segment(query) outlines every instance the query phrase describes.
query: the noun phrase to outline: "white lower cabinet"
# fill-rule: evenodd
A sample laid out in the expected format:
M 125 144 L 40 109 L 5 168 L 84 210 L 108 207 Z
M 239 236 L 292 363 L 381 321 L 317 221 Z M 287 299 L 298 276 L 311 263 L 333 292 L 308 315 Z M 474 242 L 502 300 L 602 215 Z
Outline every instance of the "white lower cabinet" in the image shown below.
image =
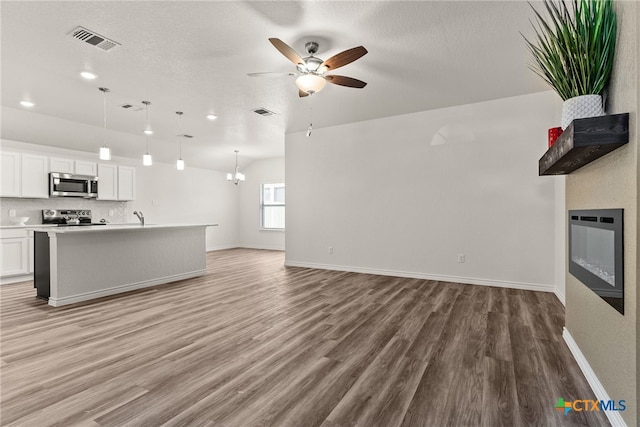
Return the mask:
M 29 240 L 27 231 L 24 229 L 9 229 L 0 231 L 1 259 L 0 276 L 4 277 L 7 276 L 24 275 L 29 273 L 30 269 L 29 250 Z
M 28 234 L 28 267 L 28 273 L 31 274 L 34 272 L 34 238 L 33 231 L 29 231 Z

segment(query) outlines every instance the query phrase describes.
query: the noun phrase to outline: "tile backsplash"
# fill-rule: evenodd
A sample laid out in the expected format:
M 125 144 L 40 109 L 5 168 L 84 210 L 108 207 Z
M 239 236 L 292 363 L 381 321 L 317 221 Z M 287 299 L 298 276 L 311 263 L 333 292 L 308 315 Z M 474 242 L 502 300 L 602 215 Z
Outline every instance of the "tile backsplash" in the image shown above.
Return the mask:
M 131 215 L 128 202 L 116 201 L 101 201 L 86 199 L 62 198 L 40 199 L 12 198 L 3 198 L 0 198 L 1 209 L 0 210 L 0 225 L 4 226 L 8 225 L 12 225 L 9 219 L 9 210 L 16 210 L 16 216 L 30 217 L 26 225 L 38 224 L 42 224 L 42 209 L 90 209 L 92 212 L 92 221 L 99 222 L 102 218 L 111 223 L 128 222 L 132 222 Z

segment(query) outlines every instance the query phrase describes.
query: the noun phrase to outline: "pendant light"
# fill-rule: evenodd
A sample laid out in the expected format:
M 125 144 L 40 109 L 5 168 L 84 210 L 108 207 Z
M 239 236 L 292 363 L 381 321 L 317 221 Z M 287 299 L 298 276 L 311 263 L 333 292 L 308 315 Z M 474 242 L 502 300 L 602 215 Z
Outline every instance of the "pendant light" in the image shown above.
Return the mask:
M 182 171 L 185 167 L 185 163 L 183 159 L 182 158 L 182 141 L 184 137 L 182 130 L 182 118 L 183 112 L 179 111 L 175 113 L 178 115 L 179 128 L 179 132 L 178 136 L 179 140 L 179 157 L 177 161 L 176 162 L 176 166 L 177 170 Z
M 235 169 L 234 173 L 228 173 L 227 176 L 227 180 L 232 182 L 236 185 L 240 184 L 238 183 L 244 181 L 245 181 L 245 175 L 239 172 L 238 160 L 238 156 L 239 150 L 234 150 L 236 156 L 236 160 Z
M 150 129 L 151 129 L 149 119 L 148 106 L 149 108 L 150 102 L 148 101 L 141 101 L 145 105 L 146 119 L 146 124 L 144 134 L 145 132 L 146 144 L 146 151 L 143 157 L 143 166 L 150 166 L 153 164 L 152 157 L 149 152 L 149 135 L 153 133 Z
M 110 90 L 104 87 L 99 87 L 99 89 L 103 94 L 103 114 L 104 124 L 103 135 L 102 139 L 103 144 L 99 151 L 99 156 L 100 160 L 111 160 L 111 154 L 110 150 L 106 145 L 107 121 L 106 96 L 106 95 Z

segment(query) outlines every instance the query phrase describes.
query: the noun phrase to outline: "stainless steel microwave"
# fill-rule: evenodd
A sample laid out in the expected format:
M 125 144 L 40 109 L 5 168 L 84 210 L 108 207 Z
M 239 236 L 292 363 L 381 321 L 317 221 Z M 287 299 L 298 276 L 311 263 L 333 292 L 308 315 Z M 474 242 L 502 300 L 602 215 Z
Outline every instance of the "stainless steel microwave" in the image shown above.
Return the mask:
M 78 175 L 65 173 L 51 172 L 49 175 L 49 193 L 50 197 L 72 197 L 93 198 L 97 198 L 98 194 L 98 177 L 85 175 Z

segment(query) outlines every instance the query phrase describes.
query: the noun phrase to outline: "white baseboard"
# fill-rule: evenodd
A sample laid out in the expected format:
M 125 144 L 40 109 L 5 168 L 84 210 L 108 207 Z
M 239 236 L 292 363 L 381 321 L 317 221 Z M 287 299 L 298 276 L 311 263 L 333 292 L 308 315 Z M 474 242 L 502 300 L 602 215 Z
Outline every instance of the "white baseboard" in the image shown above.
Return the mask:
M 285 249 L 286 248 L 280 246 L 258 245 L 249 245 L 243 244 L 237 247 L 251 249 L 265 250 L 284 251 Z
M 554 293 L 563 306 L 566 306 L 565 300 L 565 294 L 560 292 L 557 288 L 554 288 Z
M 610 398 L 604 387 L 593 370 L 570 333 L 565 327 L 563 330 L 563 338 L 570 350 L 596 397 L 599 400 L 609 401 Z M 605 414 L 613 427 L 626 427 L 627 425 L 619 412 L 613 411 L 604 411 Z
M 228 245 L 216 246 L 208 247 L 206 248 L 206 252 L 209 252 L 223 250 L 239 248 L 240 246 L 236 244 L 231 244 L 233 245 Z
M 79 294 L 58 298 L 49 297 L 48 304 L 52 306 L 57 307 L 90 300 L 126 292 L 177 281 L 195 277 L 206 275 L 206 269 L 169 276 L 128 284 L 118 286 L 106 289 Z
M 486 286 L 538 291 L 555 293 L 556 289 L 554 286 L 541 284 L 516 282 L 488 279 L 463 277 L 459 276 L 437 275 L 425 273 L 378 269 L 365 268 L 349 266 L 322 264 L 316 263 L 301 262 L 286 260 L 285 266 L 309 268 L 330 270 L 379 275 L 421 279 L 459 283 Z
M 24 275 L 14 276 L 5 277 L 0 279 L 0 285 L 3 285 L 16 283 L 29 281 L 33 281 L 34 279 L 33 273 L 28 275 Z

